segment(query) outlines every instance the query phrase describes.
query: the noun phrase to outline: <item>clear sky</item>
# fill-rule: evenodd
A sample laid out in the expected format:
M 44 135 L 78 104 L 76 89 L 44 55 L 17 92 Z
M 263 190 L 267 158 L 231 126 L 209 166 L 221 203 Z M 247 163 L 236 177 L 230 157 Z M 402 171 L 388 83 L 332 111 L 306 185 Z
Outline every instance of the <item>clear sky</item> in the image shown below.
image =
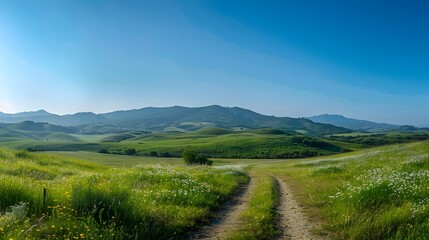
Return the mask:
M 429 125 L 429 1 L 395 0 L 308 1 L 192 0 L 175 1 L 79 0 L 0 0 L 0 112 L 14 112 L 43 109 L 60 114 L 84 111 L 103 112 L 152 106 L 201 106 L 215 104 L 226 106 L 239 106 L 269 115 L 298 117 L 329 113 L 335 113 L 361 119 L 402 124 Z

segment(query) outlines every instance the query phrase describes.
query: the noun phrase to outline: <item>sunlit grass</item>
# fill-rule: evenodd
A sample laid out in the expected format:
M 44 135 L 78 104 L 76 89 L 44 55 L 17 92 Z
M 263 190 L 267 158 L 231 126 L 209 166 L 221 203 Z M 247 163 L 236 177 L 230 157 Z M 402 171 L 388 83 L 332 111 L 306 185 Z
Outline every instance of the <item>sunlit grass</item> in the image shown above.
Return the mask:
M 247 176 L 242 173 L 228 169 L 217 169 L 209 167 L 198 167 L 155 165 L 138 166 L 130 168 L 111 169 L 69 158 L 4 150 L 0 150 L 0 231 L 0 239 L 141 239 L 145 238 L 158 239 L 183 238 L 189 230 L 206 220 L 209 211 L 217 208 L 239 184 L 247 181 Z
M 277 217 L 276 210 L 276 205 L 278 197 L 276 181 L 271 176 L 263 175 L 255 175 L 254 180 L 256 185 L 251 194 L 250 199 L 246 208 L 241 214 L 240 218 L 241 222 L 240 226 L 232 232 L 228 238 L 231 239 L 274 239 L 279 233 L 276 224 Z
M 324 228 L 330 231 L 339 238 L 352 239 L 425 239 L 429 233 L 429 142 L 424 142 L 404 145 L 377 148 L 337 157 L 295 161 L 273 166 L 265 166 L 265 170 L 286 176 L 289 181 L 298 185 L 300 190 L 297 194 L 301 201 L 311 208 L 321 209 L 319 216 L 324 223 Z

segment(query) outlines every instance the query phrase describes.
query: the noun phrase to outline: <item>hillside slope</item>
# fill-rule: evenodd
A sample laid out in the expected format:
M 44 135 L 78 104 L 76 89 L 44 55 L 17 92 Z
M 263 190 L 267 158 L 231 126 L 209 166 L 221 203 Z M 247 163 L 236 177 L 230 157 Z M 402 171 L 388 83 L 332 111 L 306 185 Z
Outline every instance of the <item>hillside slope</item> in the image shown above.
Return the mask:
M 337 126 L 359 131 L 377 132 L 400 131 L 410 131 L 427 130 L 425 129 L 421 129 L 413 126 L 403 125 L 396 125 L 384 123 L 380 123 L 364 120 L 349 118 L 345 117 L 341 115 L 331 114 L 325 114 L 306 118 L 310 120 L 319 123 L 331 124 Z
M 13 114 L 4 114 L 0 115 L 0 123 L 18 123 L 24 121 L 45 122 L 58 125 L 67 126 L 80 126 L 89 130 L 92 134 L 94 130 L 103 126 L 103 132 L 109 131 L 114 132 L 122 132 L 125 130 L 144 130 L 168 132 L 185 132 L 197 130 L 209 127 L 234 128 L 249 128 L 253 129 L 260 128 L 271 128 L 286 131 L 292 131 L 299 132 L 311 135 L 325 135 L 351 132 L 350 130 L 328 124 L 316 123 L 310 120 L 302 118 L 276 117 L 263 115 L 250 110 L 237 107 L 223 107 L 216 105 L 191 108 L 178 106 L 161 108 L 148 107 L 134 110 L 118 111 L 102 114 L 96 114 L 91 112 L 71 114 L 62 116 L 48 113 L 42 110 L 36 112 L 32 112 Z
M 205 107 L 191 108 L 177 106 L 165 108 L 155 108 L 151 107 L 134 110 L 122 111 L 118 111 L 110 113 L 102 114 L 111 123 L 119 126 L 139 129 L 158 130 L 163 130 L 168 127 L 175 126 L 183 130 L 193 127 L 193 130 L 206 127 L 207 125 L 225 128 L 232 128 L 236 127 L 245 128 L 271 128 L 289 131 L 302 131 L 314 135 L 320 135 L 350 132 L 347 129 L 327 124 L 315 123 L 307 119 L 283 117 L 266 116 L 246 109 L 235 107 L 223 107 L 215 105 Z
M 24 121 L 19 123 L 6 125 L 2 128 L 14 130 L 28 131 L 43 132 L 56 132 L 73 134 L 78 132 L 79 131 L 77 128 L 60 126 L 47 123 L 39 122 L 28 121 Z

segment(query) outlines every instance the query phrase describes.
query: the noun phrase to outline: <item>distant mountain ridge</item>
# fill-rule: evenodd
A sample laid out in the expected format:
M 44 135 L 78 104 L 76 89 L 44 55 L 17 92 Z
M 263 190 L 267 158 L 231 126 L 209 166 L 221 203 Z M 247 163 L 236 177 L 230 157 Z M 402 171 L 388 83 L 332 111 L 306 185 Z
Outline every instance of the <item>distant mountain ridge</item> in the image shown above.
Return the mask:
M 25 112 L 13 114 L 0 113 L 0 123 L 17 123 L 25 121 L 46 122 L 52 124 L 67 126 L 76 126 L 90 123 L 107 121 L 107 119 L 97 114 L 90 112 L 83 112 L 72 114 L 62 115 L 58 115 L 50 113 L 44 110 L 40 110 L 32 112 Z
M 276 117 L 263 115 L 250 110 L 237 107 L 223 107 L 216 105 L 192 108 L 178 106 L 163 108 L 154 108 L 152 107 L 134 110 L 120 111 L 105 114 L 101 114 L 114 124 L 123 127 L 127 127 L 132 126 L 139 129 L 160 130 L 165 127 L 172 126 L 187 127 L 192 128 L 192 125 L 203 125 L 208 124 L 212 126 L 227 128 L 239 127 L 246 128 L 272 128 L 289 131 L 296 131 L 298 130 L 307 131 L 311 134 L 328 134 L 331 132 L 348 132 L 348 129 L 340 128 L 325 124 L 315 123 L 306 119 L 301 119 L 285 117 Z
M 236 128 L 272 128 L 287 131 L 293 131 L 313 135 L 322 135 L 351 132 L 347 128 L 334 126 L 330 124 L 316 123 L 310 120 L 302 118 L 276 117 L 263 115 L 250 110 L 237 107 L 223 107 L 216 105 L 192 108 L 179 106 L 167 107 L 150 107 L 139 109 L 118 111 L 101 114 L 96 114 L 91 112 L 62 115 L 51 114 L 43 110 L 31 112 L 12 114 L 0 114 L 0 123 L 16 123 L 24 121 L 45 122 L 52 124 L 66 126 L 85 126 L 86 128 L 95 129 L 91 125 L 115 127 L 119 129 L 129 129 L 159 131 L 191 131 L 209 127 Z
M 0 112 L 0 118 L 21 118 L 30 117 L 47 116 L 51 115 L 53 114 L 46 112 L 48 111 L 42 110 L 37 110 L 39 111 L 19 112 L 21 113 L 11 114 Z
M 12 130 L 30 131 L 35 132 L 58 132 L 72 134 L 77 133 L 80 131 L 75 127 L 66 127 L 47 123 L 28 121 L 24 121 L 18 123 L 5 125 L 4 128 Z
M 410 131 L 425 130 L 414 126 L 406 125 L 397 125 L 384 123 L 380 123 L 364 120 L 355 119 L 346 117 L 341 115 L 333 114 L 325 114 L 311 117 L 307 117 L 307 119 L 317 122 L 321 123 L 330 124 L 337 126 L 346 128 L 358 131 L 377 132 L 398 131 Z

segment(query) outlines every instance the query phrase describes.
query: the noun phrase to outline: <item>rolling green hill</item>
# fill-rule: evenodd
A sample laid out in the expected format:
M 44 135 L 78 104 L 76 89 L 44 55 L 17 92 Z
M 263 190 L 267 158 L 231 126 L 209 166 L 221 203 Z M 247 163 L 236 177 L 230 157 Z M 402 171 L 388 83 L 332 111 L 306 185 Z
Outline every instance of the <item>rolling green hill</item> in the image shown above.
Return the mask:
M 123 133 L 129 131 L 128 129 L 123 128 L 110 124 L 100 122 L 102 123 L 90 123 L 82 125 L 76 126 L 82 134 L 96 134 L 115 133 Z
M 74 126 L 81 125 L 98 122 L 103 122 L 107 120 L 99 115 L 93 113 L 87 112 L 78 113 L 74 114 L 63 115 L 63 116 L 58 115 L 49 113 L 43 110 L 32 112 L 26 112 L 14 114 L 6 114 L 0 115 L 0 122 L 5 123 L 18 123 L 23 121 L 46 122 L 57 125 L 68 126 Z
M 24 121 L 46 122 L 57 125 L 78 127 L 81 132 L 87 134 L 112 133 L 119 133 L 131 130 L 138 130 L 168 132 L 188 132 L 211 127 L 215 127 L 231 129 L 250 129 L 271 128 L 286 131 L 298 132 L 310 135 L 319 136 L 351 132 L 350 130 L 328 124 L 316 123 L 304 118 L 296 118 L 268 116 L 257 113 L 250 110 L 237 107 L 223 107 L 216 105 L 211 106 L 190 108 L 177 106 L 172 107 L 158 108 L 151 107 L 133 110 L 121 111 L 117 111 L 103 114 L 85 113 L 79 113 L 62 116 L 48 113 L 42 110 L 41 111 L 15 114 L 6 114 L 0 115 L 0 123 L 18 123 Z
M 79 139 L 71 135 L 79 131 L 77 128 L 60 126 L 46 123 L 38 123 L 30 121 L 19 122 L 21 123 L 11 124 L 4 124 L 0 125 L 0 142 L 15 141 L 24 141 L 28 140 L 43 141 L 54 141 L 75 142 L 79 142 Z
M 235 107 L 230 108 L 213 105 L 212 106 L 191 108 L 177 106 L 165 108 L 154 108 L 152 107 L 134 110 L 120 111 L 104 114 L 101 115 L 108 119 L 110 123 L 118 126 L 139 129 L 146 129 L 154 131 L 163 131 L 169 127 L 174 126 L 179 130 L 188 131 L 195 130 L 209 126 L 224 128 L 232 128 L 236 127 L 243 128 L 272 128 L 287 131 L 305 131 L 311 135 L 322 135 L 351 132 L 347 129 L 327 124 L 315 123 L 309 120 L 301 118 L 276 117 L 263 115 L 246 109 Z
M 125 133 L 123 134 L 119 134 L 108 136 L 102 139 L 101 141 L 104 142 L 119 142 L 136 137 L 135 135 Z
M 28 121 L 24 121 L 22 122 L 3 126 L 7 129 L 19 130 L 24 131 L 46 132 L 54 132 L 67 133 L 71 134 L 76 133 L 80 130 L 74 127 L 67 127 L 55 125 L 47 123 L 39 122 Z
M 95 152 L 103 150 L 103 152 L 117 154 L 130 154 L 130 149 L 132 155 L 168 157 L 180 157 L 184 149 L 191 148 L 211 157 L 230 158 L 292 158 L 327 155 L 348 151 L 335 143 L 331 143 L 320 139 L 296 133 L 289 133 L 276 129 L 239 130 L 235 131 L 221 128 L 206 128 L 197 131 L 169 133 L 131 132 L 116 134 L 97 135 L 97 138 L 90 137 L 93 135 L 77 135 L 61 133 L 9 130 L 0 131 L 0 140 L 3 146 L 19 149 L 27 149 L 33 151 L 91 151 Z
M 396 125 L 384 123 L 379 123 L 363 120 L 354 119 L 345 117 L 341 115 L 329 114 L 324 114 L 318 116 L 308 117 L 307 119 L 317 122 L 321 123 L 330 124 L 337 126 L 346 128 L 358 131 L 377 132 L 401 131 L 406 132 L 421 131 L 429 130 L 406 125 Z
M 13 124 L 3 124 L 0 128 L 0 141 L 2 145 L 18 149 L 27 149 L 31 151 L 84 151 L 101 152 L 117 154 L 168 157 L 180 157 L 184 149 L 191 148 L 211 157 L 228 158 L 296 158 L 329 155 L 367 147 L 424 140 L 429 138 L 428 133 L 399 133 L 358 135 L 346 134 L 331 135 L 326 137 L 305 135 L 294 131 L 288 131 L 270 128 L 229 128 L 213 127 L 209 124 L 203 124 L 200 129 L 193 131 L 159 131 L 153 132 L 122 129 L 119 133 L 101 134 L 94 135 L 82 134 L 82 130 L 77 127 L 66 127 L 43 123 L 37 123 L 29 121 Z M 103 123 L 86 125 L 86 129 L 90 129 L 89 126 L 98 128 L 119 129 L 113 125 Z

